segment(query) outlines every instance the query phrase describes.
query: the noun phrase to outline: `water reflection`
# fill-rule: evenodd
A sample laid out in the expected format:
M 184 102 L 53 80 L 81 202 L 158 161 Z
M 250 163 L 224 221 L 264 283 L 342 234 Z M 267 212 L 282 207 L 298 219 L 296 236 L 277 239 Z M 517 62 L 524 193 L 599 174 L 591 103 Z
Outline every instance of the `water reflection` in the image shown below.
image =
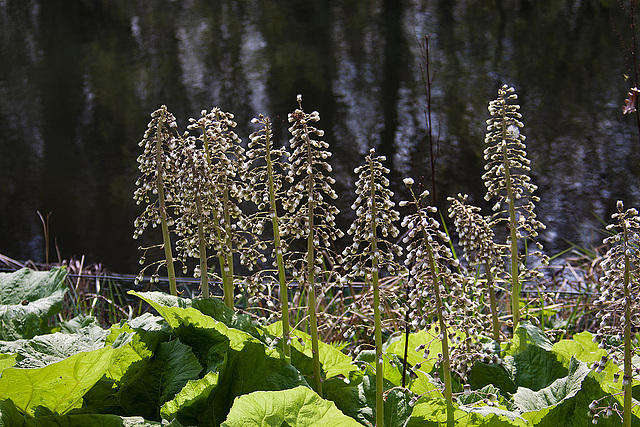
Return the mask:
M 425 185 L 431 186 L 424 120 L 424 89 L 420 82 L 419 39 L 431 33 L 431 69 L 436 71 L 433 87 L 433 119 L 438 141 L 437 181 L 439 204 L 457 192 L 470 192 L 473 202 L 483 204 L 481 151 L 485 132 L 486 106 L 503 82 L 515 86 L 520 96 L 535 181 L 540 187 L 540 216 L 550 229 L 542 237 L 552 251 L 562 248 L 566 239 L 582 243 L 598 240 L 599 219 L 612 213 L 616 198 L 624 198 L 629 207 L 640 202 L 637 137 L 632 118 L 619 114 L 627 90 L 625 56 L 618 33 L 624 38 L 628 25 L 618 3 L 593 0 L 540 2 L 520 0 L 485 2 L 441 0 L 347 0 L 327 2 L 272 1 L 165 1 L 59 2 L 4 0 L 0 6 L 0 253 L 21 259 L 45 260 L 42 227 L 35 211 L 52 212 L 50 231 L 64 257 L 86 254 L 90 261 L 102 261 L 116 271 L 136 271 L 137 243 L 131 239 L 133 219 L 139 211 L 132 201 L 139 142 L 151 112 L 165 102 L 184 128 L 188 119 L 215 105 L 236 114 L 239 135 L 246 137 L 253 130 L 249 119 L 261 112 L 274 118 L 278 139 L 286 141 L 286 114 L 295 107 L 295 94 L 304 93 L 305 108 L 318 110 L 334 153 L 333 164 L 340 186 L 343 223 L 349 222 L 353 178 L 351 172 L 371 145 L 387 156 L 396 182 L 406 175 L 425 176 Z

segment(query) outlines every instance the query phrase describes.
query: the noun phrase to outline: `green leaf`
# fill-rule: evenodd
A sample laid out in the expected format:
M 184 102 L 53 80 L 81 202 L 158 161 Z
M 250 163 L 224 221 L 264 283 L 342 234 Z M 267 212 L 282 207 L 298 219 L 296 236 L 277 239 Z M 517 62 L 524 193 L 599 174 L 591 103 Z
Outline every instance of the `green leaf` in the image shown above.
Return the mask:
M 442 346 L 437 334 L 433 328 L 426 330 L 422 330 L 416 333 L 409 334 L 409 340 L 407 360 L 409 365 L 413 366 L 419 363 L 422 365 L 421 370 L 427 373 L 432 373 L 437 359 L 436 355 L 442 351 Z M 390 342 L 385 347 L 386 354 L 394 354 L 403 359 L 406 339 L 406 335 L 403 334 L 401 338 Z M 421 345 L 427 345 L 429 350 L 429 355 L 427 359 L 424 358 L 424 351 L 415 351 Z
M 0 400 L 0 427 L 23 427 L 25 422 L 24 416 L 20 413 L 11 400 Z
M 509 349 L 507 349 L 507 354 L 513 355 L 522 351 L 529 346 L 534 346 L 542 349 L 548 351 L 552 350 L 552 343 L 546 336 L 542 330 L 526 321 L 524 321 L 519 324 L 515 334 L 511 341 L 511 345 Z
M 48 325 L 48 318 L 58 313 L 61 309 L 66 289 L 64 282 L 66 275 L 66 270 L 59 268 L 55 268 L 47 272 L 37 272 L 24 268 L 12 273 L 0 273 L 0 340 L 12 340 L 24 338 L 31 338 L 37 335 L 50 332 Z
M 236 396 L 260 390 L 280 390 L 307 384 L 300 373 L 287 362 L 281 350 L 267 348 L 264 344 L 243 331 L 231 328 L 194 308 L 190 307 L 185 308 L 164 306 L 135 292 L 130 292 L 145 300 L 164 318 L 172 329 L 174 335 L 191 348 L 206 372 L 218 372 L 219 378 L 216 387 L 206 387 L 207 395 L 202 397 L 206 402 L 205 411 L 198 413 L 196 419 L 192 418 L 192 412 L 185 406 L 184 412 L 179 409 L 175 416 L 184 424 L 196 424 L 203 421 L 207 425 L 217 425 L 225 418 Z M 163 408 L 163 415 L 169 411 Z M 175 399 L 183 395 L 179 392 Z
M 591 372 L 585 363 L 572 358 L 569 367 L 569 371 L 567 376 L 556 380 L 550 385 L 538 391 L 534 391 L 525 387 L 519 387 L 517 391 L 513 396 L 514 404 L 523 412 L 536 411 L 545 408 L 557 405 L 564 400 L 575 396 L 580 389 L 585 378 Z
M 474 407 L 447 405 L 445 398 L 433 397 L 421 398 L 414 407 L 411 417 L 406 425 L 408 427 L 436 427 L 448 425 L 448 420 L 452 421 L 449 425 L 459 427 L 491 427 L 526 426 L 529 424 L 516 413 L 493 407 L 487 406 Z
M 517 388 L 515 381 L 515 370 L 513 357 L 508 356 L 499 364 L 487 364 L 479 362 L 475 362 L 468 375 L 468 382 L 472 390 L 480 389 L 488 385 L 492 385 L 498 388 L 504 397 L 516 392 Z
M 573 356 L 578 360 L 590 364 L 601 359 L 601 358 L 608 353 L 603 349 L 599 349 L 597 344 L 593 342 L 593 336 L 588 330 L 574 335 L 571 340 L 564 339 L 554 344 L 552 348 L 553 352 L 561 356 L 567 365 Z
M 366 425 L 373 425 L 375 421 L 376 391 L 376 384 L 375 369 L 365 365 L 365 371 L 359 371 L 351 372 L 348 378 L 332 378 L 323 383 L 323 394 L 325 398 L 333 401 L 340 410 L 347 415 Z M 412 411 L 410 403 L 414 394 L 405 390 L 394 388 L 394 385 L 385 379 L 384 386 L 385 393 L 384 412 L 385 426 L 389 427 L 404 426 Z
M 10 367 L 15 366 L 18 355 L 16 354 L 6 354 L 0 353 L 0 373 L 6 368 Z
M 189 347 L 177 340 L 169 342 L 160 343 L 148 364 L 137 374 L 135 378 L 123 385 L 118 392 L 118 398 L 127 413 L 134 413 L 150 420 L 160 421 L 160 409 L 163 404 L 174 397 L 186 384 L 190 380 L 197 379 L 202 367 Z
M 18 355 L 16 367 L 23 368 L 38 368 L 43 367 L 52 363 L 58 362 L 82 351 L 91 351 L 104 347 L 105 339 L 108 332 L 96 325 L 89 325 L 80 329 L 75 333 L 63 333 L 59 332 L 52 334 L 37 336 L 31 339 L 23 339 L 14 341 L 0 342 L 0 352 L 5 353 L 14 353 Z
M 324 374 L 323 378 L 328 379 L 339 375 L 348 376 L 349 372 L 357 370 L 356 366 L 352 364 L 351 358 L 334 347 L 319 341 L 319 357 L 322 370 Z M 301 339 L 304 345 L 298 340 L 294 338 L 291 343 L 292 351 L 291 363 L 302 373 L 309 376 L 313 376 L 312 363 L 311 337 L 307 334 L 299 330 L 291 330 L 292 337 L 297 337 Z M 283 333 L 282 322 L 278 321 L 264 328 L 265 332 L 277 337 L 281 337 Z
M 35 369 L 7 368 L 3 371 L 0 380 L 0 396 L 11 399 L 20 411 L 32 416 L 41 411 L 63 414 L 82 405 L 82 398 L 105 374 L 114 361 L 117 350 L 110 347 L 106 347 L 95 351 L 79 353 L 59 362 Z
M 28 369 L 12 367 L 4 369 L 0 378 L 0 397 L 11 399 L 20 411 L 29 415 L 52 413 L 64 414 L 75 408 L 79 408 L 90 391 L 94 389 L 98 383 L 107 383 L 102 392 L 96 399 L 101 402 L 113 393 L 112 386 L 121 382 L 125 374 L 150 357 L 151 353 L 137 340 L 130 338 L 126 343 L 117 348 L 109 346 L 86 352 L 80 352 L 58 362 L 39 368 Z
M 52 415 L 39 417 L 27 420 L 23 427 L 85 427 L 89 426 L 112 427 L 154 427 L 158 426 L 171 427 L 182 427 L 182 425 L 176 421 L 169 424 L 158 422 L 149 421 L 137 416 L 133 417 L 123 417 L 111 414 L 72 414 L 70 415 Z
M 209 398 L 218 385 L 219 375 L 217 372 L 209 372 L 201 379 L 188 381 L 186 385 L 180 390 L 173 399 L 166 402 L 161 409 L 161 414 L 163 418 L 173 420 L 177 418 L 189 420 L 198 420 L 202 415 L 206 413 Z
M 323 426 L 330 426 L 356 427 L 361 425 L 356 421 L 345 415 L 331 402 L 324 400 L 313 391 L 305 387 L 300 386 L 292 389 L 279 391 L 255 392 L 236 398 L 227 418 L 221 426 L 228 427 L 275 426 L 298 426 L 302 427 Z
M 139 296 L 147 301 L 152 301 L 157 304 L 168 307 L 172 307 L 187 308 L 192 307 L 222 323 L 231 328 L 242 330 L 257 338 L 261 335 L 259 330 L 254 324 L 250 316 L 243 314 L 239 314 L 228 307 L 222 300 L 215 298 L 190 299 L 174 296 L 161 292 L 155 291 L 136 293 L 131 290 L 130 294 Z

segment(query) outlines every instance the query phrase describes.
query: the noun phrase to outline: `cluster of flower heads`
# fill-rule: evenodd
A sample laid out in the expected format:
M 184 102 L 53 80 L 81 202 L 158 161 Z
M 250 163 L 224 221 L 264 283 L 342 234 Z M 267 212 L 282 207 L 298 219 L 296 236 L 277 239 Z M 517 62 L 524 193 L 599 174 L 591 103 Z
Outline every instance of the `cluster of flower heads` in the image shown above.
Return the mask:
M 448 341 L 453 344 L 450 353 L 451 369 L 464 378 L 475 360 L 481 359 L 491 362 L 498 362 L 497 358 L 485 349 L 479 339 L 485 323 L 482 316 L 478 316 L 478 288 L 471 289 L 467 279 L 458 272 L 459 262 L 453 255 L 448 245 L 449 237 L 440 227 L 440 223 L 432 215 L 437 212 L 437 208 L 430 206 L 422 206 L 429 193 L 427 189 L 417 196 L 413 190 L 414 179 L 407 178 L 403 181 L 410 189 L 412 200 L 400 202 L 400 206 L 411 206 L 414 212 L 403 219 L 402 225 L 407 231 L 402 241 L 408 244 L 405 263 L 409 269 L 410 306 L 413 310 L 410 315 L 413 328 L 422 328 L 432 323 L 432 319 L 442 316 L 447 331 L 437 329 L 442 341 L 446 332 Z M 415 351 L 423 351 L 425 359 L 430 357 L 428 343 Z M 442 355 L 438 355 L 438 363 L 442 362 Z M 440 304 L 437 299 L 443 299 Z
M 596 303 L 598 308 L 596 316 L 600 322 L 593 340 L 600 343 L 600 347 L 608 351 L 610 359 L 615 363 L 619 363 L 623 355 L 623 347 L 624 330 L 628 325 L 633 337 L 633 345 L 637 354 L 639 349 L 635 340 L 635 335 L 640 329 L 640 308 L 639 304 L 640 286 L 636 278 L 640 272 L 640 216 L 635 208 L 625 209 L 622 201 L 617 202 L 617 212 L 611 216 L 615 223 L 607 226 L 607 230 L 616 231 L 602 242 L 611 246 L 604 256 L 602 263 L 604 274 L 600 279 L 602 292 Z M 624 383 L 631 378 L 623 378 Z
M 496 201 L 493 209 L 496 213 L 493 222 L 492 227 L 503 221 L 508 221 L 510 202 L 515 206 L 517 223 L 516 238 L 534 238 L 538 235 L 537 230 L 546 228 L 538 219 L 534 210 L 539 198 L 533 194 L 538 187 L 532 183 L 529 174 L 530 168 L 530 161 L 527 157 L 525 141 L 526 137 L 519 131 L 524 125 L 520 120 L 522 116 L 518 111 L 520 106 L 512 102 L 518 99 L 514 89 L 505 85 L 499 89 L 497 99 L 490 102 L 488 107 L 491 117 L 487 121 L 487 132 L 485 138 L 484 158 L 486 171 L 482 178 L 487 189 L 485 199 L 489 202 L 492 198 Z M 537 248 L 542 249 L 540 244 L 535 241 Z
M 258 301 L 263 293 L 269 289 L 269 284 L 265 282 L 265 276 L 273 277 L 274 270 L 263 264 L 267 261 L 265 253 L 270 252 L 270 257 L 273 261 L 273 267 L 277 267 L 276 259 L 287 250 L 280 238 L 276 239 L 275 233 L 279 233 L 279 225 L 282 215 L 279 210 L 281 201 L 285 198 L 284 185 L 289 168 L 289 154 L 285 147 L 275 147 L 273 141 L 272 120 L 262 115 L 252 119 L 252 123 L 260 125 L 260 129 L 252 133 L 249 137 L 248 149 L 246 153 L 246 173 L 245 177 L 247 197 L 257 208 L 256 212 L 247 216 L 243 224 L 243 228 L 251 230 L 254 237 L 253 246 L 255 250 L 261 254 L 260 260 L 262 264 L 259 272 L 251 277 L 246 283 L 249 288 L 249 302 Z M 265 233 L 265 226 L 269 229 L 269 222 L 272 226 L 270 236 Z M 271 307 L 273 303 L 272 299 L 267 299 L 265 303 Z
M 134 239 L 141 234 L 149 223 L 154 227 L 161 222 L 162 198 L 167 202 L 164 208 L 168 226 L 177 234 L 178 260 L 182 262 L 185 275 L 187 258 L 199 258 L 201 253 L 211 248 L 224 262 L 224 269 L 231 269 L 229 253 L 232 247 L 240 248 L 240 262 L 252 265 L 257 256 L 254 251 L 241 249 L 249 243 L 245 231 L 239 226 L 243 221 L 244 215 L 238 205 L 246 196 L 240 181 L 245 172 L 244 152 L 240 139 L 233 129 L 236 125 L 231 114 L 222 111 L 217 107 L 209 111 L 203 110 L 199 119 L 191 119 L 184 136 L 177 134 L 175 117 L 163 106 L 152 114 L 152 119 L 140 145 L 144 147 L 144 153 L 138 158 L 139 168 L 142 174 L 137 183 L 139 187 L 133 195 L 137 203 L 147 203 L 146 209 L 135 222 Z M 151 203 L 149 193 L 158 194 L 158 202 Z M 155 277 L 157 277 L 157 269 L 166 262 L 162 260 L 152 264 L 157 265 Z M 197 266 L 194 271 L 195 276 L 201 275 L 201 267 Z M 151 248 L 146 248 L 141 260 L 141 264 L 145 263 L 146 250 Z M 168 215 L 170 206 L 174 215 Z
M 325 132 L 313 125 L 320 120 L 319 112 L 306 113 L 302 108 L 302 96 L 298 95 L 297 100 L 300 107 L 288 115 L 288 120 L 291 124 L 289 130 L 291 137 L 289 141 L 290 159 L 291 166 L 285 179 L 291 184 L 282 203 L 287 214 L 281 228 L 283 239 L 288 242 L 287 246 L 291 248 L 291 242 L 300 239 L 306 239 L 309 235 L 313 236 L 314 247 L 328 249 L 335 239 L 343 237 L 344 233 L 337 227 L 335 220 L 340 210 L 324 198 L 336 199 L 337 195 L 331 186 L 336 182 L 329 174 L 333 170 L 327 160 L 331 155 L 328 143 L 317 138 L 322 138 Z M 308 269 L 306 253 L 287 251 L 287 259 L 294 276 L 299 277 Z M 315 257 L 315 272 L 319 274 L 322 270 L 323 257 Z M 329 256 L 329 250 L 324 253 L 325 257 Z
M 379 268 L 387 270 L 390 274 L 394 274 L 398 271 L 395 257 L 403 254 L 400 246 L 390 241 L 389 238 L 398 238 L 399 230 L 395 224 L 400 218 L 398 211 L 394 209 L 395 203 L 391 200 L 393 193 L 388 187 L 390 182 L 386 176 L 390 170 L 381 164 L 386 160 L 385 156 L 375 156 L 375 149 L 371 149 L 369 153 L 365 158 L 365 164 L 355 168 L 354 172 L 358 175 L 355 192 L 357 197 L 351 207 L 356 213 L 355 219 L 346 233 L 353 236 L 353 243 L 344 250 L 342 254 L 345 273 L 342 279 L 343 283 L 357 277 L 363 278 L 370 274 L 372 268 Z
M 173 194 L 176 166 L 175 157 L 179 137 L 176 131 L 177 125 L 175 118 L 164 105 L 151 114 L 151 119 L 142 139 L 138 145 L 143 148 L 143 152 L 137 159 L 139 171 L 141 175 L 136 182 L 136 188 L 133 197 L 137 204 L 146 204 L 145 209 L 134 221 L 134 231 L 133 238 L 138 239 L 149 225 L 154 228 L 160 225 L 163 219 L 170 225 L 174 222 L 169 214 L 166 203 L 173 201 Z M 158 269 L 167 262 L 163 259 L 144 268 L 156 265 L 156 269 L 152 277 L 152 281 L 158 281 Z M 163 244 L 140 249 L 144 251 L 139 264 L 145 264 L 147 251 L 155 247 L 162 247 Z
M 504 268 L 502 260 L 505 250 L 505 245 L 501 245 L 495 242 L 495 235 L 490 223 L 485 216 L 480 214 L 480 208 L 472 205 L 467 204 L 468 195 L 464 195 L 458 194 L 457 198 L 449 197 L 448 200 L 451 203 L 449 209 L 449 217 L 453 219 L 458 235 L 460 244 L 463 248 L 465 256 L 471 266 L 488 266 L 496 273 L 501 272 Z

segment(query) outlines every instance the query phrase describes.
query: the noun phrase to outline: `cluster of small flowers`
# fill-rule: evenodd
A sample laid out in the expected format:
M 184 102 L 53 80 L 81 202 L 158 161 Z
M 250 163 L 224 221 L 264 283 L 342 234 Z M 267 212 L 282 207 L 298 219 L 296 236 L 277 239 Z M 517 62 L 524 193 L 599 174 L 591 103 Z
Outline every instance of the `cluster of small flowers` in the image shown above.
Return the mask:
M 395 204 L 391 199 L 394 193 L 388 188 L 389 181 L 386 176 L 390 170 L 381 164 L 387 159 L 383 156 L 375 156 L 375 149 L 371 149 L 369 153 L 365 158 L 365 164 L 358 167 L 353 171 L 358 175 L 355 192 L 357 197 L 351 207 L 356 213 L 355 219 L 346 233 L 353 236 L 353 243 L 344 250 L 342 254 L 344 274 L 340 281 L 344 283 L 357 277 L 363 278 L 372 270 L 374 258 L 376 265 L 396 275 L 397 266 L 394 258 L 401 255 L 402 251 L 400 246 L 387 240 L 390 236 L 395 239 L 399 234 L 399 230 L 395 224 L 400 218 L 399 214 L 394 208 Z
M 401 206 L 413 205 L 415 213 L 405 217 L 401 225 L 407 230 L 403 242 L 408 244 L 405 264 L 409 267 L 410 307 L 416 310 L 410 315 L 413 328 L 425 327 L 433 317 L 441 315 L 448 331 L 447 338 L 452 345 L 450 353 L 451 369 L 465 378 L 474 360 L 487 356 L 492 360 L 478 338 L 484 326 L 483 316 L 478 316 L 477 289 L 471 291 L 468 281 L 455 270 L 460 266 L 447 245 L 449 238 L 440 228 L 440 223 L 430 215 L 438 211 L 432 206 L 422 207 L 422 201 L 430 194 L 426 190 L 416 197 L 412 189 L 413 179 L 407 178 L 404 183 L 409 187 L 413 200 L 400 202 Z M 444 299 L 439 309 L 437 301 L 438 297 Z M 444 339 L 444 332 L 438 329 L 440 339 Z M 428 357 L 428 346 L 426 346 L 424 358 Z M 458 330 L 459 336 L 451 330 Z
M 487 218 L 479 213 L 480 208 L 466 203 L 468 199 L 468 195 L 457 194 L 457 198 L 450 197 L 447 199 L 451 204 L 449 208 L 449 217 L 453 219 L 458 235 L 460 245 L 464 248 L 464 253 L 470 265 L 475 266 L 489 266 L 495 272 L 503 270 L 502 259 L 505 253 L 505 245 L 496 244 L 494 233 Z
M 612 360 L 618 360 L 622 358 L 622 343 L 625 327 L 629 326 L 632 333 L 632 344 L 638 353 L 637 342 L 634 335 L 640 328 L 638 297 L 640 293 L 640 285 L 632 278 L 637 276 L 640 265 L 640 216 L 635 208 L 625 209 L 622 201 L 617 202 L 617 212 L 611 216 L 615 223 L 608 225 L 607 230 L 618 230 L 602 242 L 611 246 L 604 256 L 601 264 L 605 274 L 600 278 L 602 293 L 596 302 L 597 306 L 596 316 L 600 322 L 594 338 L 594 342 L 599 342 L 599 346 L 607 350 Z
M 507 249 L 506 245 L 496 244 L 494 233 L 487 218 L 479 213 L 480 208 L 466 204 L 468 196 L 459 194 L 456 198 L 447 198 L 451 203 L 449 210 L 449 217 L 453 219 L 458 234 L 459 242 L 463 248 L 465 256 L 470 265 L 485 270 L 487 286 L 494 286 L 495 278 L 501 278 L 505 273 L 504 259 Z M 489 331 L 492 327 L 490 316 L 481 316 L 485 324 L 483 330 Z M 494 290 L 488 289 L 491 296 Z
M 318 112 L 307 113 L 302 110 L 302 96 L 298 95 L 297 100 L 300 107 L 288 115 L 288 121 L 293 124 L 288 128 L 292 136 L 289 141 L 291 167 L 288 172 L 286 179 L 290 184 L 283 202 L 284 208 L 287 212 L 286 217 L 282 224 L 282 236 L 289 247 L 293 240 L 304 239 L 313 233 L 315 249 L 328 249 L 333 240 L 343 237 L 344 233 L 337 227 L 335 220 L 340 210 L 325 200 L 325 196 L 335 200 L 338 196 L 331 186 L 336 182 L 329 174 L 333 169 L 327 161 L 331 154 L 328 143 L 314 138 L 323 136 L 325 132 L 311 125 L 321 119 Z M 295 276 L 299 277 L 308 268 L 306 254 L 287 251 L 287 261 Z M 322 257 L 316 257 L 316 275 L 322 271 Z M 329 251 L 323 251 L 325 256 L 329 256 Z
M 606 399 L 612 400 L 610 396 L 606 396 L 598 400 L 594 400 L 590 403 L 588 407 L 590 416 L 593 424 L 598 424 L 599 418 L 608 419 L 615 413 L 620 417 L 621 421 L 623 417 L 622 412 L 619 408 L 617 403 L 609 404 L 605 406 L 599 406 L 601 400 Z
M 145 210 L 135 221 L 133 238 L 137 239 L 149 225 L 155 227 L 160 224 L 160 209 L 157 198 L 158 193 L 162 191 L 167 201 L 173 200 L 171 190 L 176 168 L 170 154 L 175 150 L 178 136 L 175 130 L 177 126 L 175 117 L 168 110 L 164 105 L 151 114 L 152 118 L 142 139 L 138 145 L 143 148 L 143 153 L 137 158 L 138 166 L 141 176 L 137 180 L 133 198 L 137 205 L 146 204 Z M 166 188 L 158 188 L 159 175 Z
M 286 247 L 273 248 L 274 239 L 264 236 L 265 225 L 281 215 L 277 212 L 279 202 L 285 198 L 285 193 L 283 185 L 289 169 L 289 155 L 285 147 L 276 148 L 273 144 L 272 135 L 272 124 L 269 118 L 259 114 L 259 118 L 252 119 L 252 123 L 261 125 L 260 129 L 250 135 L 246 157 L 246 184 L 247 199 L 257 206 L 257 211 L 246 218 L 247 225 L 252 231 L 255 236 L 261 236 L 256 242 L 259 251 L 267 250 L 267 246 L 271 246 L 271 257 L 274 261 L 274 268 L 277 251 L 279 250 L 281 254 L 286 251 Z
M 498 98 L 490 102 L 488 108 L 492 117 L 487 120 L 487 132 L 485 138 L 486 146 L 484 152 L 485 168 L 486 172 L 482 177 L 487 189 L 485 199 L 488 201 L 495 197 L 496 202 L 492 210 L 496 211 L 493 227 L 505 219 L 504 212 L 508 213 L 509 197 L 507 193 L 511 192 L 518 215 L 518 225 L 516 233 L 518 239 L 523 237 L 536 238 L 538 229 L 545 229 L 544 224 L 537 219 L 534 211 L 535 203 L 539 202 L 539 197 L 532 195 L 538 187 L 532 183 L 529 175 L 530 167 L 530 161 L 527 157 L 525 141 L 526 137 L 519 132 L 524 124 L 519 119 L 523 116 L 518 112 L 520 106 L 510 102 L 518 99 L 514 89 L 505 85 L 498 90 Z M 541 251 L 541 245 L 534 241 Z
M 208 219 L 212 212 L 216 212 L 220 210 L 219 202 L 210 169 L 210 165 L 203 150 L 198 149 L 196 145 L 196 138 L 188 135 L 183 141 L 178 163 L 178 173 L 176 179 L 177 186 L 180 190 L 177 194 L 175 230 L 178 237 L 176 244 L 178 251 L 178 258 L 183 264 L 183 273 L 186 274 L 186 262 L 188 257 L 199 258 L 202 241 L 207 249 L 216 244 L 215 233 L 213 229 L 214 224 Z

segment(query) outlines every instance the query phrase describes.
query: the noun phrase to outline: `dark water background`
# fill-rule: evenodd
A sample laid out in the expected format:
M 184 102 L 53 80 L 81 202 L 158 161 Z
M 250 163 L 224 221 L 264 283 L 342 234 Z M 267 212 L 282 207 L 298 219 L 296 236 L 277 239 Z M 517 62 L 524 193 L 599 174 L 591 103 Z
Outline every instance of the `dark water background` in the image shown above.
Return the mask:
M 424 115 L 425 93 L 421 81 L 419 40 L 430 33 L 430 68 L 435 71 L 432 93 L 434 127 L 439 145 L 437 171 L 438 205 L 446 208 L 446 196 L 467 191 L 474 203 L 483 205 L 482 151 L 488 102 L 504 82 L 514 86 L 519 94 L 534 180 L 540 187 L 539 215 L 549 228 L 541 237 L 551 255 L 567 246 L 566 240 L 588 245 L 601 240 L 599 219 L 609 217 L 619 197 L 629 205 L 640 203 L 638 135 L 634 116 L 621 116 L 621 107 L 628 91 L 629 56 L 623 44 L 630 43 L 629 18 L 618 1 L 590 0 L 503 1 L 369 0 L 317 1 L 265 0 L 223 1 L 41 0 L 0 0 L 0 254 L 44 262 L 44 240 L 38 212 L 51 213 L 50 233 L 64 258 L 86 254 L 87 262 L 101 262 L 117 272 L 137 272 L 138 242 L 132 240 L 133 221 L 140 211 L 131 198 L 137 173 L 138 145 L 152 110 L 165 103 L 185 128 L 188 118 L 214 106 L 236 113 L 238 134 L 245 140 L 254 129 L 249 120 L 261 112 L 275 119 L 280 140 L 286 139 L 284 117 L 296 107 L 295 94 L 303 93 L 305 110 L 319 110 L 331 151 L 344 225 L 349 222 L 353 177 L 351 172 L 372 145 L 388 157 L 396 185 L 404 176 L 425 177 L 425 184 L 431 187 Z

